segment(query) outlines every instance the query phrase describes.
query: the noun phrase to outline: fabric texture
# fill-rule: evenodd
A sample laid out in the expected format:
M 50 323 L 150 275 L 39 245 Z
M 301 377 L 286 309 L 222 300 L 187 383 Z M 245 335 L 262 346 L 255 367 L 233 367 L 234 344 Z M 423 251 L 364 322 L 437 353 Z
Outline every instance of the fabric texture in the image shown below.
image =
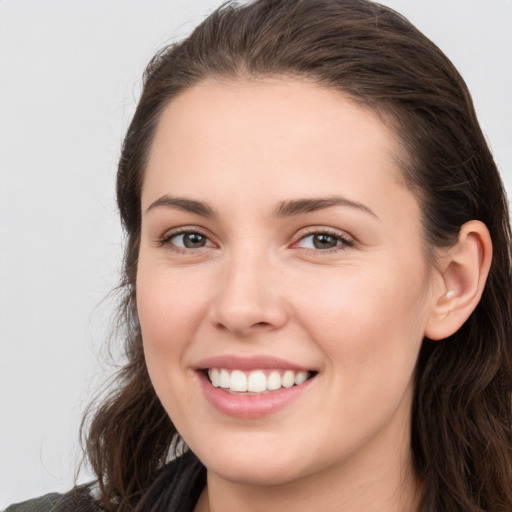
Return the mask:
M 99 512 L 100 509 L 95 502 L 90 493 L 90 488 L 87 486 L 80 486 L 65 494 L 51 493 L 44 496 L 13 505 L 9 506 L 5 512 L 84 512 Z
M 164 467 L 149 489 L 144 494 L 136 506 L 136 512 L 192 512 L 206 483 L 206 469 L 192 452 L 187 452 L 180 457 L 172 461 Z M 4 512 L 99 512 L 103 511 L 92 496 L 92 485 L 83 485 L 75 488 L 65 494 L 51 493 L 44 496 L 9 506 Z

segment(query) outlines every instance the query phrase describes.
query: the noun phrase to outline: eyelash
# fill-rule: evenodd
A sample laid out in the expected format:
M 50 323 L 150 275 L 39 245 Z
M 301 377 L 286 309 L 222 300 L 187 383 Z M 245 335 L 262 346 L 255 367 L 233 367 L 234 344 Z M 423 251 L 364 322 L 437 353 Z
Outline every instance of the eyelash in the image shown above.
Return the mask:
M 181 230 L 174 231 L 170 233 L 166 233 L 163 237 L 158 240 L 158 246 L 162 247 L 165 246 L 169 248 L 170 250 L 179 254 L 187 254 L 191 251 L 195 251 L 196 249 L 178 247 L 171 242 L 172 239 L 182 235 L 186 235 L 195 234 L 199 235 L 203 237 L 209 242 L 209 237 L 198 229 L 179 229 Z M 203 247 L 197 248 L 202 249 Z
M 354 241 L 350 238 L 332 230 L 324 229 L 312 229 L 299 237 L 291 246 L 296 246 L 299 242 L 303 241 L 309 237 L 316 235 L 327 235 L 336 239 L 339 243 L 335 246 L 329 249 L 301 248 L 308 254 L 330 254 L 345 250 L 354 246 Z M 202 249 L 209 246 L 200 247 L 196 249 L 188 248 L 182 248 L 175 245 L 171 242 L 172 239 L 182 235 L 198 234 L 206 239 L 206 240 L 211 242 L 207 235 L 196 229 L 182 229 L 168 233 L 158 240 L 158 246 L 162 247 L 166 246 L 171 250 L 179 254 L 187 254 L 191 251 L 195 251 L 198 249 Z
M 333 230 L 325 229 L 312 229 L 299 237 L 297 241 L 292 245 L 295 245 L 309 237 L 316 235 L 327 235 L 332 237 L 336 239 L 339 243 L 334 247 L 327 249 L 303 248 L 307 254 L 330 254 L 338 252 L 343 251 L 354 246 L 354 241 L 350 238 L 340 233 Z

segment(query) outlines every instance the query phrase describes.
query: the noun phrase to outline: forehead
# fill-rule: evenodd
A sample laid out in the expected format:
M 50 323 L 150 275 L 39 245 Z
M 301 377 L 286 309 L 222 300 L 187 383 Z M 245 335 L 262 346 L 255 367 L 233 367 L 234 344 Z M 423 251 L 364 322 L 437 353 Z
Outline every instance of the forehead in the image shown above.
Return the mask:
M 326 196 L 340 193 L 360 201 L 372 202 L 384 193 L 411 194 L 404 186 L 398 163 L 400 152 L 397 135 L 384 124 L 377 114 L 339 92 L 307 81 L 275 78 L 260 80 L 211 81 L 190 88 L 171 101 L 161 115 L 150 152 L 143 188 L 143 204 L 164 194 L 196 195 L 201 200 L 215 198 L 232 204 L 238 196 L 242 202 L 248 193 L 268 202 L 298 197 L 308 194 Z

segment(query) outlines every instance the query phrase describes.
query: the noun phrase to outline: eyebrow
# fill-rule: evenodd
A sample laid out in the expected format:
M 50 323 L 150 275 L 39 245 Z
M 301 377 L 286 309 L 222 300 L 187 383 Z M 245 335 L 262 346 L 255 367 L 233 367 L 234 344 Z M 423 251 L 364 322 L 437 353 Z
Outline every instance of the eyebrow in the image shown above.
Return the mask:
M 378 217 L 369 207 L 359 202 L 350 200 L 340 196 L 332 196 L 325 198 L 309 198 L 292 200 L 288 200 L 281 203 L 277 209 L 275 215 L 277 217 L 286 217 L 293 216 L 316 211 L 336 206 L 343 206 L 357 209 L 370 214 L 376 218 Z
M 332 196 L 324 198 L 308 198 L 288 200 L 281 202 L 275 210 L 274 216 L 278 218 L 289 217 L 312 212 L 337 206 L 342 206 L 354 208 L 360 210 L 378 218 L 378 216 L 367 206 L 359 202 L 350 200 L 340 196 Z M 155 201 L 147 208 L 146 213 L 158 207 L 165 207 L 177 209 L 199 215 L 205 217 L 213 217 L 217 216 L 215 210 L 205 202 L 195 200 L 186 198 L 164 195 Z
M 210 206 L 203 202 L 187 198 L 164 195 L 151 204 L 147 209 L 146 213 L 158 207 L 167 207 L 177 209 L 206 217 L 212 217 L 216 216 L 215 211 Z

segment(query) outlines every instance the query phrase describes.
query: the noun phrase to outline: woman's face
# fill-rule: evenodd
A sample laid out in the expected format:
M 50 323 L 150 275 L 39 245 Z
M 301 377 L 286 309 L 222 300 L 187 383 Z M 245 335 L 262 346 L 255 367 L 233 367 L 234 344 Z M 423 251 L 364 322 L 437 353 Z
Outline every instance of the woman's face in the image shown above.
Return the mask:
M 191 88 L 172 101 L 162 114 L 151 149 L 142 191 L 142 228 L 137 280 L 137 302 L 148 369 L 158 396 L 182 437 L 212 473 L 230 481 L 261 484 L 286 483 L 305 477 L 357 471 L 388 472 L 409 462 L 409 427 L 414 368 L 431 309 L 436 280 L 423 255 L 419 203 L 401 181 L 396 138 L 374 114 L 337 93 L 307 82 L 271 79 L 260 81 L 210 82 Z

